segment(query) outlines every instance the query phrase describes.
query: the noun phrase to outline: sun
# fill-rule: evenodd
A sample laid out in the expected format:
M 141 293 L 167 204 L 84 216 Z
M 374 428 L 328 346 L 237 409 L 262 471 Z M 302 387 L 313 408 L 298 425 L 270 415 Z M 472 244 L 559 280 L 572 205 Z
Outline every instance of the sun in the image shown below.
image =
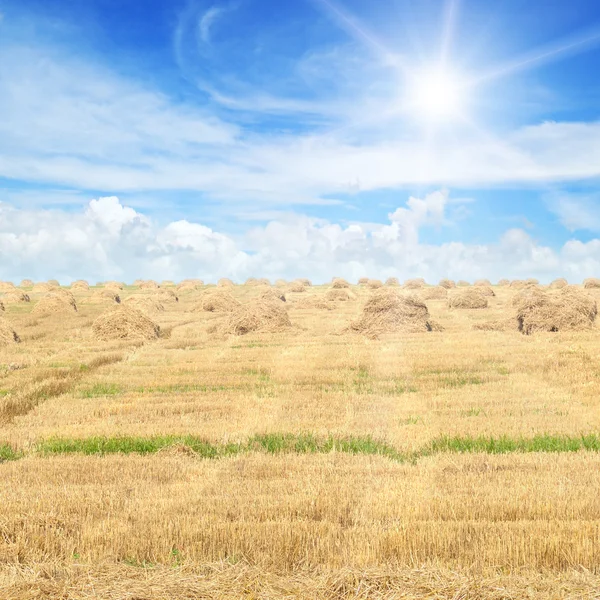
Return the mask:
M 422 70 L 414 74 L 408 82 L 408 88 L 409 104 L 411 111 L 427 120 L 442 121 L 453 120 L 459 116 L 464 107 L 466 101 L 464 87 L 459 76 L 450 69 L 445 67 L 435 67 Z

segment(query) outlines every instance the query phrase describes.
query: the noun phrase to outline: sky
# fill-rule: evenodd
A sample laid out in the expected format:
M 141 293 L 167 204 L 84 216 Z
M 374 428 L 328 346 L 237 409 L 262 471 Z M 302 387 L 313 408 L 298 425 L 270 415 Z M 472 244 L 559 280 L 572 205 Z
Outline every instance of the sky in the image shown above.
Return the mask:
M 333 277 L 457 279 L 536 277 L 544 282 L 563 276 L 574 282 L 600 274 L 600 4 L 595 0 L 379 0 L 127 0 L 0 0 L 0 280 L 72 280 L 203 279 L 263 277 L 328 281 Z

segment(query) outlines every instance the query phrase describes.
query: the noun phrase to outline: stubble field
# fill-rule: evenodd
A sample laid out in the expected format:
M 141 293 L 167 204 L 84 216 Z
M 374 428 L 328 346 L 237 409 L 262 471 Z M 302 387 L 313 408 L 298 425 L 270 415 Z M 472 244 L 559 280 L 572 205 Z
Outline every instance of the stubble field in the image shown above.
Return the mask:
M 161 326 L 161 337 L 153 341 L 99 340 L 92 329 L 93 320 L 111 308 L 110 299 L 99 300 L 97 288 L 74 292 L 78 312 L 37 314 L 34 307 L 46 292 L 25 290 L 32 302 L 7 303 L 2 318 L 18 332 L 22 343 L 0 346 L 0 598 L 17 600 L 38 598 L 166 600 L 176 598 L 508 598 L 598 598 L 600 586 L 600 366 L 598 329 L 524 335 L 515 329 L 478 331 L 472 325 L 510 317 L 515 288 L 495 287 L 487 309 L 449 309 L 445 298 L 425 300 L 435 326 L 431 332 L 382 334 L 376 339 L 345 330 L 373 292 L 365 286 L 351 286 L 352 300 L 331 303 L 328 309 L 302 306 L 302 298 L 326 295 L 332 286 L 313 286 L 302 292 L 285 291 L 292 327 L 275 333 L 219 334 L 223 313 L 194 310 L 210 288 L 183 289 L 150 318 Z M 249 285 L 227 288 L 239 302 L 252 304 L 266 287 Z M 158 291 L 126 287 L 119 296 L 157 297 Z

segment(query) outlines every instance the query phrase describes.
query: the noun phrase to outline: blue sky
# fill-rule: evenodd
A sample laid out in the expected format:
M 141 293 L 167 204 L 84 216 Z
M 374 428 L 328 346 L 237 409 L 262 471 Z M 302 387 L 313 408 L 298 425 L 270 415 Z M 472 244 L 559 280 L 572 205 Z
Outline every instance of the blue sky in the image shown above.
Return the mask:
M 600 4 L 591 0 L 506 0 L 494 3 L 483 0 L 298 0 L 290 3 L 271 0 L 85 0 L 0 0 L 0 277 L 138 277 L 133 268 L 158 278 L 168 268 L 183 276 L 300 276 L 313 269 L 315 278 L 358 274 L 441 277 L 464 269 L 466 279 L 488 270 L 490 277 L 530 272 L 541 277 L 599 275 L 600 215 Z M 72 245 L 63 248 L 42 225 L 47 223 Z M 119 258 L 128 252 L 136 258 L 125 267 Z M 117 198 L 93 206 L 91 200 Z M 82 254 L 80 244 L 96 249 Z

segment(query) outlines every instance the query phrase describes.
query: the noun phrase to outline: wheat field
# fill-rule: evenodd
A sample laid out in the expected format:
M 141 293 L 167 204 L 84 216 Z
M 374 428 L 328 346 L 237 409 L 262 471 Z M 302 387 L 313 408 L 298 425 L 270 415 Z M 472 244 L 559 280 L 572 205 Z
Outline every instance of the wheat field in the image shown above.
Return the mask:
M 597 330 L 524 335 L 515 330 L 479 331 L 473 325 L 508 317 L 515 289 L 496 286 L 487 309 L 452 310 L 440 296 L 425 301 L 440 330 L 366 337 L 347 330 L 372 292 L 367 286 L 351 286 L 351 300 L 332 303 L 329 311 L 300 302 L 307 297 L 325 298 L 330 285 L 286 293 L 291 328 L 276 333 L 218 334 L 223 314 L 195 310 L 209 286 L 186 288 L 151 317 L 162 329 L 156 341 L 98 341 L 91 324 L 111 306 L 111 298 L 98 299 L 98 287 L 74 291 L 78 312 L 39 315 L 34 308 L 44 293 L 25 290 L 32 302 L 7 304 L 2 317 L 18 332 L 22 343 L 0 346 L 0 598 L 14 600 L 41 598 L 150 600 L 205 598 L 429 598 L 433 599 L 600 598 L 600 365 Z M 241 304 L 255 302 L 266 286 L 246 285 L 226 288 Z M 122 298 L 155 296 L 155 290 L 129 286 L 118 292 Z

